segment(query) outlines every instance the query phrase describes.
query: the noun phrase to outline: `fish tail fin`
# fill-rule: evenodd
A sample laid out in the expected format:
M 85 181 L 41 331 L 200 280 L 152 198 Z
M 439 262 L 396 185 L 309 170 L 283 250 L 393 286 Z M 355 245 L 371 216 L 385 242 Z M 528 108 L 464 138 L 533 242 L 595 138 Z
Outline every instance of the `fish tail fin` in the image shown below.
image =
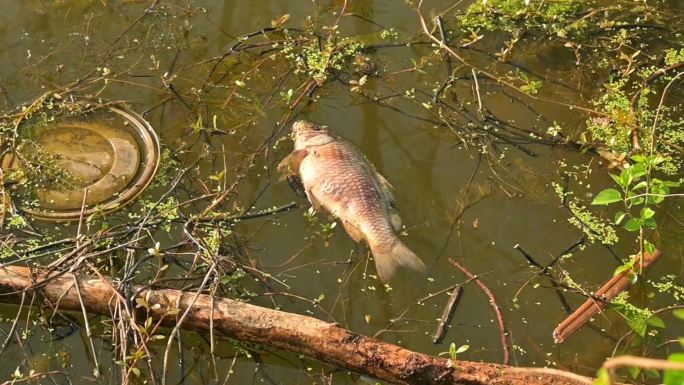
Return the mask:
M 388 283 L 392 277 L 399 269 L 408 270 L 420 273 L 425 274 L 426 268 L 424 264 L 416 254 L 412 251 L 400 240 L 396 239 L 390 247 L 375 245 L 371 244 L 370 246 L 374 259 L 379 278 L 384 283 Z

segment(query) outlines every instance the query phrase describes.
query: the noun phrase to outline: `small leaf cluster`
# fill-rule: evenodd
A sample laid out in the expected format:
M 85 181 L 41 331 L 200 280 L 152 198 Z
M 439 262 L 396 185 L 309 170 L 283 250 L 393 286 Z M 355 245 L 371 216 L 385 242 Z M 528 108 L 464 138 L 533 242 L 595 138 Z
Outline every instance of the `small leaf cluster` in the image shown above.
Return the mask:
M 650 171 L 665 159 L 658 155 L 652 156 L 636 155 L 630 158 L 635 164 L 622 170 L 620 174 L 610 174 L 611 178 L 615 181 L 619 189 L 613 188 L 607 188 L 598 193 L 592 202 L 592 205 L 608 205 L 623 201 L 626 211 L 619 210 L 615 215 L 614 224 L 622 225 L 625 230 L 632 232 L 638 231 L 642 228 L 649 228 L 653 229 L 657 227 L 654 210 L 649 206 L 661 203 L 670 193 L 672 188 L 681 186 L 679 181 L 666 181 L 650 176 Z M 641 206 L 638 215 L 633 213 L 635 206 Z M 646 249 L 650 252 L 654 251 Z
M 573 1 L 555 1 L 551 2 L 538 0 L 490 0 L 486 1 L 477 1 L 470 5 L 464 15 L 460 17 L 460 25 L 466 29 L 477 31 L 483 30 L 490 31 L 501 31 L 513 33 L 522 28 L 544 30 L 564 37 L 570 32 L 581 30 L 584 26 L 574 21 L 579 13 L 586 9 L 588 3 Z
M 605 91 L 601 96 L 594 101 L 596 108 L 605 113 L 605 116 L 592 118 L 587 121 L 587 130 L 591 135 L 592 139 L 601 143 L 617 153 L 621 153 L 631 150 L 631 145 L 630 134 L 637 123 L 637 119 L 632 111 L 630 98 L 625 89 L 627 83 L 625 79 L 619 80 L 611 80 L 604 85 Z
M 449 365 L 453 367 L 454 366 L 456 361 L 457 361 L 458 354 L 466 352 L 470 347 L 469 345 L 465 344 L 457 347 L 457 345 L 456 344 L 452 342 L 449 347 L 449 350 L 446 352 L 442 352 L 438 354 L 439 356 L 448 355 L 449 357 Z
M 288 59 L 293 60 L 295 65 L 295 73 L 305 73 L 312 78 L 320 85 L 327 81 L 331 73 L 342 70 L 345 65 L 353 62 L 354 57 L 358 54 L 363 47 L 363 44 L 353 39 L 347 37 L 339 39 L 328 39 L 323 42 L 316 38 L 311 40 L 299 49 L 293 43 L 284 45 L 283 51 Z

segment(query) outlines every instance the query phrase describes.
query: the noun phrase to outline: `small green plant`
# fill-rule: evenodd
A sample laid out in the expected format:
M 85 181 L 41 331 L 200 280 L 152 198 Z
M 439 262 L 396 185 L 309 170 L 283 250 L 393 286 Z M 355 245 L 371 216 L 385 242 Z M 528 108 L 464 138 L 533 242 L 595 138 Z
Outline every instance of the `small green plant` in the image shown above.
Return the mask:
M 599 242 L 606 245 L 612 245 L 618 243 L 619 238 L 612 223 L 599 217 L 593 213 L 576 197 L 572 191 L 567 191 L 558 183 L 552 181 L 552 185 L 562 204 L 569 210 L 572 215 L 568 218 L 568 222 L 579 229 L 586 237 L 590 243 Z M 573 177 L 577 178 L 577 173 L 571 171 L 563 170 L 562 173 L 568 177 Z M 560 165 L 561 171 L 566 165 L 562 161 Z
M 644 238 L 644 229 L 657 229 L 656 212 L 652 207 L 664 201 L 669 196 L 671 189 L 680 186 L 680 181 L 665 181 L 652 176 L 652 172 L 658 165 L 664 161 L 664 157 L 657 155 L 650 156 L 640 155 L 630 157 L 634 164 L 617 174 L 609 174 L 619 188 L 608 188 L 600 191 L 592 201 L 592 205 L 609 205 L 622 203 L 622 208 L 615 213 L 614 224 L 620 225 L 629 232 L 639 232 L 640 250 L 639 256 L 645 251 L 651 253 L 655 252 L 655 245 Z M 626 269 L 631 269 L 631 266 L 623 265 L 616 273 L 622 272 Z
M 150 186 L 150 187 L 155 188 L 166 186 L 172 182 L 176 173 L 181 169 L 181 163 L 173 157 L 175 156 L 169 148 L 163 148 L 160 157 L 159 168 Z
M 667 385 L 684 384 L 684 371 L 680 370 L 674 370 L 670 369 L 664 371 L 664 378 L 663 376 L 664 384 Z M 673 353 L 668 356 L 668 361 L 680 363 L 684 363 L 684 353 Z M 673 315 L 680 320 L 684 321 L 684 309 L 677 309 L 673 311 Z M 684 337 L 679 337 L 679 343 L 682 348 L 684 348 Z
M 533 30 L 541 30 L 562 37 L 580 33 L 588 26 L 576 17 L 588 7 L 589 3 L 574 1 L 556 1 L 552 2 L 537 0 L 489 0 L 487 1 L 475 1 L 467 9 L 465 14 L 460 19 L 461 26 L 465 29 L 476 31 L 501 31 L 518 35 L 520 30 L 526 29 Z
M 599 117 L 595 117 L 587 121 L 587 131 L 591 133 L 592 139 L 601 143 L 617 153 L 623 153 L 631 150 L 631 146 L 630 135 L 635 124 L 637 124 L 637 118 L 632 110 L 630 99 L 626 91 L 627 83 L 627 79 L 621 79 L 617 80 L 611 80 L 604 85 L 605 90 L 603 94 L 594 101 L 594 105 L 606 115 Z
M 293 38 L 286 34 L 287 40 L 282 47 L 282 51 L 288 59 L 294 62 L 295 68 L 295 73 L 302 73 L 311 77 L 317 84 L 322 85 L 328 80 L 330 75 L 336 71 L 341 71 L 346 64 L 352 64 L 355 58 L 363 47 L 362 43 L 349 37 L 337 38 L 339 32 L 336 25 L 327 29 L 331 32 L 325 42 L 316 37 L 312 37 L 306 44 L 299 46 Z M 288 90 L 287 94 L 281 92 L 281 97 L 288 102 L 292 97 L 292 90 Z
M 328 246 L 329 239 L 333 236 L 338 222 L 334 221 L 320 223 L 315 210 L 312 206 L 303 214 L 307 221 L 312 232 L 315 237 L 322 239 L 325 245 Z
M 142 201 L 145 210 L 150 212 L 161 220 L 160 226 L 166 231 L 170 231 L 172 223 L 180 217 L 178 201 L 173 197 L 168 197 L 165 201 L 157 203 L 148 201 Z M 132 219 L 138 215 L 128 214 Z
M 664 321 L 659 317 L 653 314 L 651 310 L 647 308 L 641 308 L 629 302 L 629 296 L 626 292 L 622 292 L 611 301 L 611 308 L 615 310 L 622 315 L 631 329 L 641 338 L 645 338 L 649 328 L 655 328 L 664 329 L 665 327 Z
M 449 362 L 452 368 L 457 360 L 457 358 L 458 354 L 463 353 L 469 349 L 470 347 L 469 345 L 465 344 L 457 347 L 455 343 L 452 342 L 449 347 L 449 350 L 446 352 L 441 352 L 437 355 L 441 356 L 448 355 L 449 357 Z
M 614 299 L 612 305 L 622 309 L 621 314 L 627 318 L 633 330 L 642 338 L 646 335 L 647 326 L 664 329 L 665 325 L 661 318 L 652 315 L 649 309 L 640 309 L 626 302 L 626 295 L 623 294 Z M 672 368 L 667 368 L 662 371 L 662 384 L 667 385 L 680 385 L 684 383 L 684 370 L 680 370 Z M 632 379 L 636 380 L 642 373 L 646 378 L 657 379 L 661 377 L 661 372 L 652 368 L 648 368 L 637 366 L 627 366 L 627 372 Z M 616 374 L 606 369 L 604 365 L 597 373 L 597 378 L 594 380 L 593 385 L 612 385 L 614 382 L 612 377 Z M 661 360 L 662 365 L 667 362 L 676 363 L 684 363 L 684 353 L 670 353 L 666 360 Z M 684 309 L 675 309 L 672 314 L 681 320 L 684 320 Z M 679 338 L 679 344 L 684 348 L 684 338 Z
M 524 72 L 519 72 L 519 78 L 525 83 L 519 88 L 528 94 L 532 95 L 536 95 L 542 87 L 543 81 L 530 79 L 528 75 Z

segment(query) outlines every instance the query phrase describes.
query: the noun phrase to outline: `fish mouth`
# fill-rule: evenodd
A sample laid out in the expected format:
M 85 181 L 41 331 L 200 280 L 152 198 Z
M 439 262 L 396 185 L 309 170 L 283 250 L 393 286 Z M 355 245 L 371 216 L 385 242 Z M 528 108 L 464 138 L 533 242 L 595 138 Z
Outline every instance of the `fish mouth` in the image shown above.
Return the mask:
M 304 120 L 300 120 L 293 123 L 291 130 L 293 135 L 301 134 L 312 131 L 322 131 L 321 127 L 315 124 Z
M 296 149 L 300 149 L 309 146 L 320 146 L 331 142 L 335 140 L 325 128 L 325 126 L 320 126 L 310 122 L 302 120 L 293 123 L 292 127 L 291 138 L 294 140 Z

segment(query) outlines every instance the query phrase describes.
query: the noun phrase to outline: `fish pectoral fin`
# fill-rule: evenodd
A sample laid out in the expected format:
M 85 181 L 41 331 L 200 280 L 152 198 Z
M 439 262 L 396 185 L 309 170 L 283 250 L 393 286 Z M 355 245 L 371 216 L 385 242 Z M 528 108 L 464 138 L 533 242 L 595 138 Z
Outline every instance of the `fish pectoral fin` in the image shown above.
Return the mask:
M 397 208 L 392 186 L 389 181 L 376 171 L 375 174 L 377 180 L 383 197 L 387 205 L 387 212 L 389 216 L 393 229 L 397 232 L 402 228 L 402 221 Z
M 281 175 L 280 180 L 285 180 L 289 176 L 298 174 L 301 163 L 308 153 L 308 150 L 304 149 L 299 149 L 301 150 L 296 150 L 287 155 L 278 165 L 278 170 Z
M 311 204 L 316 212 L 322 212 L 322 206 L 310 189 L 305 189 L 305 194 L 308 200 Z
M 376 171 L 375 170 L 375 175 L 379 185 L 382 194 L 389 206 L 393 207 L 397 205 L 396 204 L 394 195 L 393 190 L 394 189 L 390 182 L 386 178 Z
M 395 232 L 399 232 L 402 228 L 402 221 L 400 216 L 396 208 L 397 207 L 390 207 L 388 211 L 389 211 L 389 213 L 390 221 Z
M 360 242 L 364 239 L 365 239 L 364 235 L 360 229 L 355 225 L 351 222 L 347 221 L 341 221 L 346 231 L 351 238 L 356 242 Z
M 302 198 L 306 198 L 306 194 L 305 189 L 301 180 L 297 175 L 284 175 L 280 177 L 282 178 L 280 179 L 286 179 L 291 188 L 293 189 L 298 196 Z

